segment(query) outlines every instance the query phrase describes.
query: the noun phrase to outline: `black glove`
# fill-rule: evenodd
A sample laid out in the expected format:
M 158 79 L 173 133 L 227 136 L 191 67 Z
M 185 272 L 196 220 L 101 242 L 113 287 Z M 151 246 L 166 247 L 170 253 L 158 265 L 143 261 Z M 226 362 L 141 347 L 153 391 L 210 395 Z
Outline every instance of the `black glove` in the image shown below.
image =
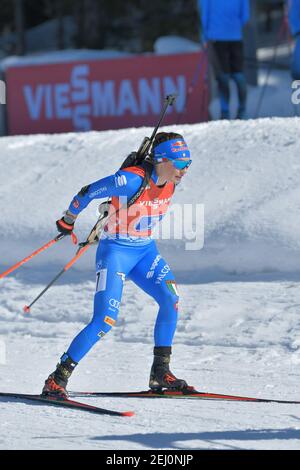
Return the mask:
M 66 235 L 71 235 L 73 231 L 76 217 L 68 216 L 70 215 L 66 214 L 60 219 L 56 221 L 57 230 L 61 233 L 65 234 Z

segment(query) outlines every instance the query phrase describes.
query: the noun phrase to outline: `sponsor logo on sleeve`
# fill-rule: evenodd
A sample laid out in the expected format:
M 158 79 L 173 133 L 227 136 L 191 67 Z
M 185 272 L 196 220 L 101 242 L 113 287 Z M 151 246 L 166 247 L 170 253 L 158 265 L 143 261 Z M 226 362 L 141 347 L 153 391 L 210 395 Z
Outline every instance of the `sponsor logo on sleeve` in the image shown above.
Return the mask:
M 120 175 L 115 177 L 115 186 L 118 187 L 125 186 L 127 184 L 127 180 L 125 175 Z
M 98 196 L 102 193 L 106 191 L 107 191 L 107 187 L 105 186 L 103 187 L 102 187 L 96 190 L 89 194 L 89 198 L 91 199 Z

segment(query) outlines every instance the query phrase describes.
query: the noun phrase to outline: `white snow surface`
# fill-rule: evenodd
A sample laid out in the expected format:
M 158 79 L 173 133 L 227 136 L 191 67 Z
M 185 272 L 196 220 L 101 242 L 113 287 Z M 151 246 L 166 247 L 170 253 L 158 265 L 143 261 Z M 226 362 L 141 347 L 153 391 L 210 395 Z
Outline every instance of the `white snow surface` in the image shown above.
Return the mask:
M 249 121 L 223 121 L 194 125 L 173 126 L 167 129 L 183 133 L 191 149 L 193 164 L 176 191 L 174 204 L 204 204 L 205 236 L 203 250 L 185 251 L 186 240 L 158 240 L 159 247 L 176 275 L 181 299 L 178 324 L 173 347 L 172 370 L 202 391 L 299 401 L 300 341 L 299 337 L 300 273 L 299 238 L 300 163 L 299 118 L 275 118 Z M 133 418 L 102 416 L 0 399 L 0 449 L 176 449 L 300 449 L 299 405 L 221 402 L 186 400 L 146 400 L 114 398 L 88 398 L 86 402 L 118 410 L 133 409 L 137 414 Z M 0 194 L 1 206 L 0 273 L 56 235 L 54 223 L 82 186 L 114 172 L 129 152 L 137 148 L 144 135 L 150 135 L 151 129 L 142 128 L 115 131 L 7 137 L 0 138 Z M 76 250 L 69 240 L 63 240 L 0 281 L 0 362 L 1 392 L 39 393 L 44 381 L 74 337 L 91 318 L 93 305 L 95 248 L 93 248 L 34 305 L 30 314 L 24 314 L 22 310 L 69 260 Z M 69 383 L 71 390 L 114 391 L 146 389 L 152 360 L 153 330 L 157 309 L 155 302 L 130 282 L 126 282 L 118 323 L 79 364 Z M 76 234 L 83 241 L 96 219 L 97 201 L 93 201 L 76 222 Z
M 167 54 L 186 53 L 190 53 L 199 51 L 202 49 L 201 44 L 193 41 L 187 38 L 186 38 L 173 35 L 169 36 L 162 36 L 157 39 L 154 43 L 154 52 L 157 54 Z

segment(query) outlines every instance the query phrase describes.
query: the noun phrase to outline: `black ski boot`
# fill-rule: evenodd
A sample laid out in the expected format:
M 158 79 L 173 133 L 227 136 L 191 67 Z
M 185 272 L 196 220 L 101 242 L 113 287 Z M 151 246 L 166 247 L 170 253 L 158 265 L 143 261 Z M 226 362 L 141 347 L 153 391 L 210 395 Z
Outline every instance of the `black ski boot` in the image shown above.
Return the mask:
M 150 389 L 158 391 L 163 389 L 178 390 L 183 390 L 189 388 L 189 387 L 186 381 L 182 379 L 179 379 L 170 371 L 169 367 L 171 351 L 171 347 L 154 347 L 154 359 L 151 370 L 150 375 L 149 385 Z
M 61 359 L 60 364 L 57 364 L 56 370 L 50 374 L 46 381 L 42 391 L 42 396 L 53 396 L 66 399 L 68 398 L 68 394 L 66 390 L 68 380 L 77 364 L 77 363 L 68 356 L 64 354 Z

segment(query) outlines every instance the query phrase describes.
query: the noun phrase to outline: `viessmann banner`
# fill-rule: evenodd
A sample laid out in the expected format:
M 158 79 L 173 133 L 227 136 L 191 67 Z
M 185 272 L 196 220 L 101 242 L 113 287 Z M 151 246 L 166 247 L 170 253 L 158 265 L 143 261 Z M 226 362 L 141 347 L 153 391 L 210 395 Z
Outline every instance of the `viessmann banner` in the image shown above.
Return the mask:
M 142 56 L 127 58 L 42 65 L 35 65 L 9 68 L 6 72 L 8 130 L 10 135 L 21 134 L 117 129 L 128 127 L 136 127 L 154 124 L 161 110 L 165 96 L 170 93 L 178 92 L 178 99 L 165 119 L 164 124 L 194 123 L 208 120 L 208 91 L 206 79 L 207 71 L 207 57 L 203 52 L 197 53 L 163 56 Z

